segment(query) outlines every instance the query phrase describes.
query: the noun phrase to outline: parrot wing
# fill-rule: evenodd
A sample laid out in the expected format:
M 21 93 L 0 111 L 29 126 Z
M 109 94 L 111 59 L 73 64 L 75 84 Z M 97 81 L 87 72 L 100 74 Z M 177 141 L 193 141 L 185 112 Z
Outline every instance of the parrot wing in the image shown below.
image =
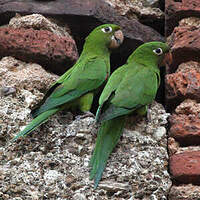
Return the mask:
M 92 57 L 85 62 L 83 63 L 79 63 L 79 66 L 76 66 L 71 73 L 62 80 L 63 82 L 57 86 L 51 94 L 46 100 L 45 102 L 35 113 L 36 116 L 48 110 L 64 104 L 73 100 L 77 98 L 90 91 L 92 91 L 96 89 L 106 80 L 107 72 L 107 65 L 103 58 Z
M 125 68 L 124 73 L 115 73 L 115 79 L 119 78 L 121 82 L 116 84 L 110 77 L 110 84 L 107 84 L 102 94 L 100 98 L 101 102 L 100 107 L 101 112 L 99 111 L 97 119 L 100 121 L 104 121 L 112 119 L 119 116 L 128 114 L 135 110 L 152 102 L 155 97 L 159 84 L 159 70 L 158 73 L 143 65 L 137 65 L 133 66 L 129 65 Z M 121 75 L 124 78 L 120 78 Z
M 45 94 L 45 95 L 41 101 L 35 106 L 34 107 L 31 112 L 31 113 L 33 117 L 34 118 L 38 116 L 37 112 L 41 105 L 43 105 L 47 98 L 52 94 L 54 90 L 66 80 L 67 80 L 70 75 L 71 74 L 73 70 L 77 65 L 76 64 L 72 67 L 66 72 L 56 81 L 54 82 Z

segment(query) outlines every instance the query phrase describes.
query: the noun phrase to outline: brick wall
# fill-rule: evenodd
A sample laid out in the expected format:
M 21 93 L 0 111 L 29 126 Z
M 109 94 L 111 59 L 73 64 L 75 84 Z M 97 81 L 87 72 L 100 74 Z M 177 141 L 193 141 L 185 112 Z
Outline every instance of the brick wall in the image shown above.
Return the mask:
M 169 119 L 170 124 L 169 129 L 168 147 L 170 156 L 169 167 L 173 183 L 169 196 L 169 200 L 196 200 L 200 199 L 200 0 L 166 0 L 165 4 L 166 8 L 166 34 L 168 42 L 172 47 L 173 59 L 172 65 L 167 68 L 166 83 L 166 102 L 167 108 L 172 114 Z

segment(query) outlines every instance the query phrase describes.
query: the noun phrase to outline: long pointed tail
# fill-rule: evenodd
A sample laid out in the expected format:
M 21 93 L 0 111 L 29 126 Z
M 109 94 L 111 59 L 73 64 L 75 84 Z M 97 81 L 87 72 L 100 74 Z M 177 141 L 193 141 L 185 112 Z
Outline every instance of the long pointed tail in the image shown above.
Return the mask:
M 95 148 L 92 157 L 90 161 L 91 170 L 90 175 L 90 179 L 94 179 L 95 185 L 94 187 L 96 188 L 102 176 L 103 171 L 105 167 L 110 154 L 113 150 L 117 143 L 123 131 L 123 130 L 125 123 L 125 117 L 123 116 L 124 117 L 119 117 L 102 123 L 102 124 L 98 132 L 98 134 Z
M 52 109 L 45 112 L 39 115 L 28 124 L 23 131 L 22 131 L 10 141 L 12 142 L 16 141 L 19 137 L 23 137 L 31 132 L 43 123 L 46 122 L 49 117 L 54 114 L 58 111 L 59 111 L 59 108 L 54 108 L 56 109 Z

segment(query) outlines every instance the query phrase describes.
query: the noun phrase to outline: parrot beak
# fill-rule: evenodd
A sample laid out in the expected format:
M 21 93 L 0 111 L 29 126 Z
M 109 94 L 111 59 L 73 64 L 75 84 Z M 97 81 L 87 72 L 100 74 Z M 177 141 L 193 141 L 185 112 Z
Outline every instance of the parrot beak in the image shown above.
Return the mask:
M 167 52 L 169 53 L 166 53 L 162 63 L 162 65 L 166 66 L 164 65 L 167 65 L 168 66 L 172 64 L 173 60 L 173 57 L 171 52 Z
M 123 42 L 124 38 L 123 32 L 120 30 L 118 30 L 114 32 L 114 35 L 112 35 L 111 40 L 111 42 L 109 48 L 114 49 L 114 48 L 118 48 Z

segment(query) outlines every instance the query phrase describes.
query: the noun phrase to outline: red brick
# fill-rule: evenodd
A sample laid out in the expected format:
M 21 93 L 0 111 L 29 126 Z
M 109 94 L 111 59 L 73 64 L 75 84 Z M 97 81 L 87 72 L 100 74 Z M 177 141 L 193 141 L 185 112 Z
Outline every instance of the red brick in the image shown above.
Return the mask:
M 199 0 L 167 0 L 166 2 L 165 0 L 166 24 L 166 34 L 169 35 L 173 30 L 175 26 L 177 26 L 179 20 L 188 16 L 196 16 L 200 14 L 200 5 Z
M 188 115 L 182 114 L 178 115 L 176 114 L 174 114 L 169 117 L 170 125 L 169 136 L 174 138 L 179 142 L 181 146 L 194 145 L 200 145 L 200 117 L 197 115 Z
M 17 13 L 24 15 L 24 13 L 30 14 L 33 13 L 39 13 L 45 16 L 49 16 L 60 19 L 61 21 L 66 23 L 70 27 L 71 31 L 76 39 L 77 47 L 78 45 L 79 52 L 81 52 L 83 43 L 84 40 L 93 29 L 94 28 L 103 23 L 111 23 L 120 25 L 126 38 L 120 48 L 120 51 L 114 51 L 112 55 L 114 59 L 113 58 L 111 64 L 113 69 L 125 63 L 127 58 L 132 52 L 135 49 L 140 45 L 145 42 L 156 41 L 165 41 L 165 38 L 159 33 L 150 27 L 142 24 L 138 20 L 134 19 L 129 19 L 117 13 L 116 9 L 115 9 L 103 0 L 93 1 L 95 0 L 63 0 L 49 1 L 35 0 L 21 1 L 11 0 L 7 1 L 3 0 L 0 0 L 0 24 L 6 24 L 10 17 L 14 16 Z M 156 24 L 153 18 L 149 17 L 148 16 L 147 20 L 151 20 L 149 24 L 152 24 L 160 30 L 159 26 L 163 27 L 164 20 L 160 18 Z
M 188 98 L 199 100 L 200 100 L 200 73 L 195 70 L 191 69 L 190 71 L 184 72 L 179 72 L 171 74 L 166 75 L 166 82 L 165 80 L 166 86 L 166 98 L 169 108 L 173 103 L 173 106 L 177 106 L 180 102 Z
M 170 126 L 169 135 L 174 138 L 179 142 L 181 146 L 194 145 L 200 144 L 200 115 L 199 117 L 200 109 L 200 103 L 197 103 L 197 101 L 189 99 L 188 99 L 183 102 L 175 109 L 175 113 L 171 115 L 169 119 L 170 123 Z
M 167 71 L 170 73 L 173 73 L 181 63 L 191 61 L 191 60 L 195 61 L 200 62 L 200 29 L 197 28 L 192 26 L 187 26 L 183 27 L 181 26 L 175 28 L 171 36 L 170 42 L 172 46 L 171 49 L 173 57 L 173 63 Z
M 62 73 L 66 71 L 78 58 L 78 54 L 76 46 L 75 41 L 69 37 L 60 37 L 51 32 L 44 30 L 22 29 L 23 28 L 18 29 L 8 28 L 0 28 L 0 57 L 7 56 L 13 56 L 23 61 L 30 62 L 34 62 L 39 64 L 53 71 L 53 72 Z
M 176 184 L 187 183 L 200 184 L 200 151 L 195 151 L 191 152 L 187 152 L 176 154 L 170 157 L 170 171 L 173 179 Z
M 183 72 L 183 73 L 191 71 L 192 69 L 198 72 L 199 74 L 200 72 L 200 63 L 198 62 L 193 61 L 190 61 L 183 63 L 179 65 L 177 70 L 175 71 L 178 72 Z

